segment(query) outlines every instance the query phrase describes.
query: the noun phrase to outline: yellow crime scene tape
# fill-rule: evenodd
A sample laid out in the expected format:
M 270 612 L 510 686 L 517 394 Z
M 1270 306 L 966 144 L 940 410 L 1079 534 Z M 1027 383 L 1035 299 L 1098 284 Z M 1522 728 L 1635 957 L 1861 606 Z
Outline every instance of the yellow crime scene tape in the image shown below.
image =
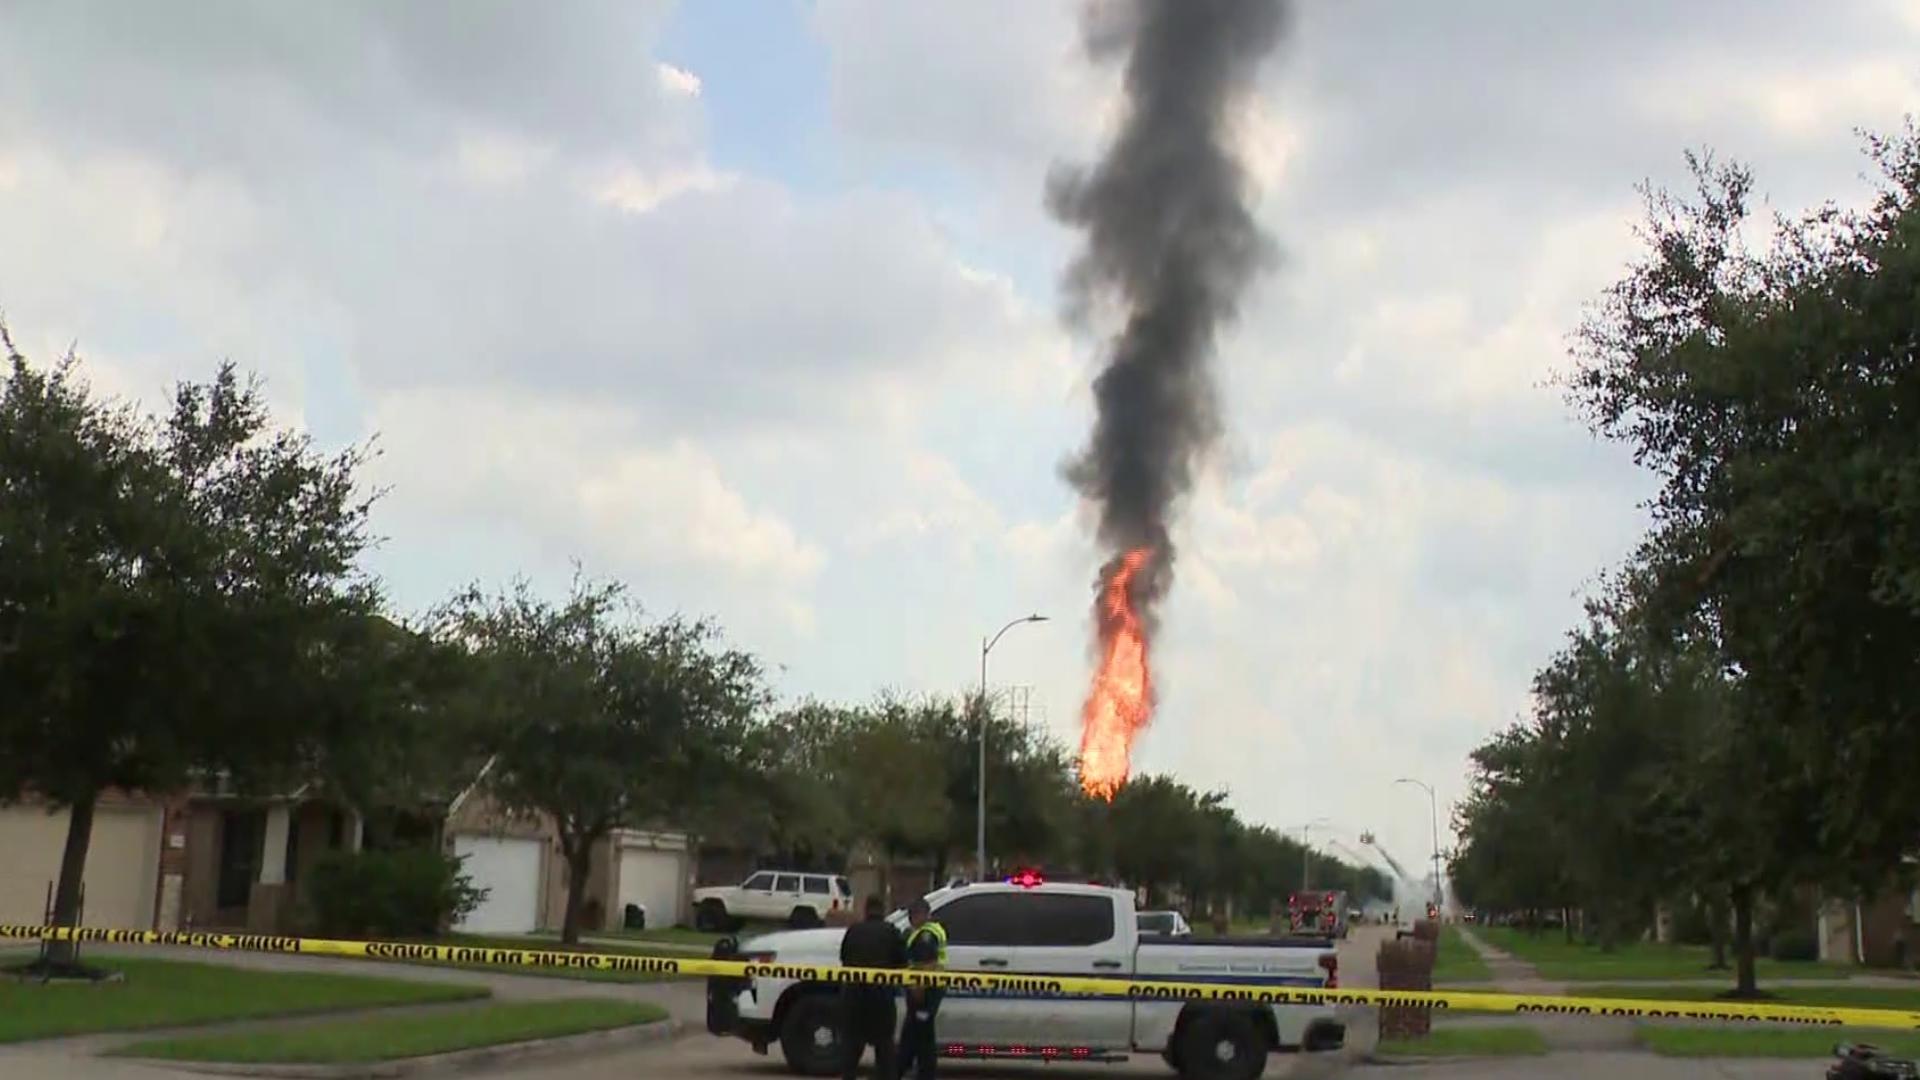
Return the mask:
M 1026 996 L 1095 996 L 1150 1000 L 1220 1000 L 1255 1004 L 1395 1007 L 1511 1014 L 1742 1021 L 1811 1026 L 1851 1026 L 1920 1031 L 1920 1011 L 1879 1008 L 1608 998 L 1445 990 L 1435 991 L 1338 989 L 1244 983 L 1218 984 L 1172 978 L 1133 979 L 1047 975 L 1027 976 L 965 971 L 906 971 L 530 948 L 321 939 L 222 932 L 176 932 L 0 925 L 0 940 L 67 941 L 113 945 L 182 946 L 214 950 L 427 963 L 583 970 L 671 978 L 769 978 L 822 983 L 941 988 L 973 992 L 1001 990 Z

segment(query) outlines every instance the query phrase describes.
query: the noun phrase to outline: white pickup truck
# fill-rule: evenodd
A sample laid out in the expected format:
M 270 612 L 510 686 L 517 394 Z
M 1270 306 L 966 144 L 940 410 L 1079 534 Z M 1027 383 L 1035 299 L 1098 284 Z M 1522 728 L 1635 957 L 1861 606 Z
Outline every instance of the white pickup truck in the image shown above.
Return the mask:
M 948 970 L 1033 976 L 1088 976 L 1180 982 L 1336 987 L 1338 957 L 1326 938 L 1217 939 L 1139 934 L 1133 894 L 1126 890 L 1089 885 L 991 883 L 944 888 L 926 898 L 948 935 Z M 1132 1053 L 1159 1053 L 1186 1080 L 1254 1080 L 1272 1050 L 1335 1050 L 1344 1043 L 1345 1025 L 1332 1007 L 1189 1000 L 1157 1000 L 949 990 L 938 1013 L 937 1034 L 942 1056 L 1010 1060 L 1121 1060 Z M 841 1064 L 839 988 L 769 977 L 747 978 L 709 979 L 707 1025 L 714 1035 L 743 1038 L 761 1053 L 777 1042 L 793 1072 L 812 1076 L 835 1075 Z M 715 947 L 715 957 L 812 966 L 837 966 L 842 928 L 773 933 Z M 897 911 L 890 919 L 904 929 L 905 914 Z

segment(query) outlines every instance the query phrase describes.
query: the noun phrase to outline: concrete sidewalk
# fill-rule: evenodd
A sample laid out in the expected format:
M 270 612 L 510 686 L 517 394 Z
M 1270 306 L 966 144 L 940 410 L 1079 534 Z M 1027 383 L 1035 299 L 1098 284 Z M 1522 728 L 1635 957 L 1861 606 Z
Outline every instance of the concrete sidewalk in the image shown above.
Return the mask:
M 1541 1015 L 1516 1018 L 1499 1017 L 1500 1022 L 1525 1024 L 1538 1032 L 1553 1051 L 1623 1052 L 1638 1049 L 1634 1021 L 1612 1017 L 1574 1017 Z M 1465 927 L 1455 927 L 1461 938 L 1477 953 L 1493 974 L 1493 988 L 1500 992 L 1563 997 L 1570 991 L 1567 983 L 1544 980 L 1531 964 L 1487 943 Z M 1444 1023 L 1493 1023 L 1494 1017 L 1485 1020 L 1449 1019 Z M 1635 1059 L 1661 1060 L 1643 1054 Z

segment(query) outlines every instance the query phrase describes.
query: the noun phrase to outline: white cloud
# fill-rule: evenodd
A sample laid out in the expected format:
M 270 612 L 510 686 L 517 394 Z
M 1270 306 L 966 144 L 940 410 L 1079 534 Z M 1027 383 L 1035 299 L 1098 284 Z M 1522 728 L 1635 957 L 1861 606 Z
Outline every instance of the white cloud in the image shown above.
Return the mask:
M 477 132 L 459 139 L 455 151 L 455 167 L 460 176 L 481 184 L 509 184 L 523 182 L 554 156 L 554 147 L 504 132 Z
M 599 201 L 630 213 L 647 213 L 678 196 L 689 192 L 712 192 L 730 185 L 738 179 L 735 175 L 717 171 L 703 163 L 685 166 L 677 166 L 652 174 L 631 167 L 619 169 L 596 187 L 595 196 Z
M 1085 63 L 1073 4 L 820 2 L 808 14 L 824 50 L 830 129 L 805 131 L 813 158 L 742 167 L 706 139 L 711 109 L 753 59 L 702 58 L 699 74 L 655 56 L 668 6 L 605 0 L 546 10 L 346 1 L 272 15 L 229 0 L 201 19 L 77 0 L 0 14 L 12 61 L 0 83 L 0 232 L 19 257 L 0 264 L 0 305 L 41 355 L 79 340 L 102 384 L 144 397 L 227 356 L 265 373 L 277 405 L 335 441 L 381 432 L 386 567 L 411 603 L 472 577 L 562 571 L 568 557 L 630 580 L 649 605 L 712 613 L 779 667 L 783 690 L 861 696 L 881 684 L 952 691 L 977 679 L 979 634 L 1036 608 L 1054 617 L 995 651 L 992 678 L 1035 687 L 1035 704 L 1070 742 L 1087 671 L 1087 613 L 1099 552 L 1056 467 L 1085 437 L 1094 354 L 1055 326 L 1052 282 L 1074 239 L 1044 219 L 1039 190 L 1050 165 L 1090 160 L 1122 113 L 1115 67 Z M 1457 795 L 1464 750 L 1523 705 L 1527 676 L 1578 612 L 1574 592 L 1633 540 L 1644 483 L 1614 450 L 1594 447 L 1541 379 L 1563 362 L 1564 336 L 1632 250 L 1633 181 L 1679 181 L 1679 150 L 1706 142 L 1749 161 L 1785 207 L 1846 193 L 1859 167 L 1848 126 L 1887 126 L 1915 95 L 1913 5 L 1626 2 L 1589 8 L 1494 0 L 1464 7 L 1310 4 L 1236 132 L 1285 261 L 1249 295 L 1220 364 L 1230 436 L 1182 514 L 1178 578 L 1157 655 L 1165 698 L 1140 764 L 1231 787 L 1249 815 L 1280 825 L 1323 814 L 1378 830 L 1404 862 L 1426 852 L 1425 807 L 1390 781 L 1411 773 Z
M 671 590 L 682 603 L 724 606 L 749 628 L 765 631 L 753 609 L 776 612 L 790 633 L 809 634 L 814 623 L 812 589 L 828 555 L 781 516 L 750 504 L 712 455 L 687 440 L 654 447 L 634 438 L 624 410 L 489 391 L 442 389 L 384 394 L 372 409 L 373 424 L 381 433 L 377 478 L 396 489 L 391 518 L 413 529 L 480 537 L 495 529 L 528 533 L 550 559 L 580 558 L 597 571 L 657 586 L 686 574 L 710 584 L 701 590 Z
M 671 93 L 687 97 L 698 97 L 702 89 L 702 80 L 692 72 L 672 64 L 663 62 L 658 64 L 656 68 L 661 85 Z

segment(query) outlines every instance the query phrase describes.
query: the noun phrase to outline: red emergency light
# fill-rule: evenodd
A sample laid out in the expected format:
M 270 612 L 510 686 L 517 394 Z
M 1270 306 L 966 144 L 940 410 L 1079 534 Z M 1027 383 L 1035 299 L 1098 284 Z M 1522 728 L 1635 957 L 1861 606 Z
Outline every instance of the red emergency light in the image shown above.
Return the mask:
M 1007 883 L 1024 888 L 1032 888 L 1045 884 L 1043 876 L 1034 870 L 1028 869 L 1018 872 L 1007 879 Z

